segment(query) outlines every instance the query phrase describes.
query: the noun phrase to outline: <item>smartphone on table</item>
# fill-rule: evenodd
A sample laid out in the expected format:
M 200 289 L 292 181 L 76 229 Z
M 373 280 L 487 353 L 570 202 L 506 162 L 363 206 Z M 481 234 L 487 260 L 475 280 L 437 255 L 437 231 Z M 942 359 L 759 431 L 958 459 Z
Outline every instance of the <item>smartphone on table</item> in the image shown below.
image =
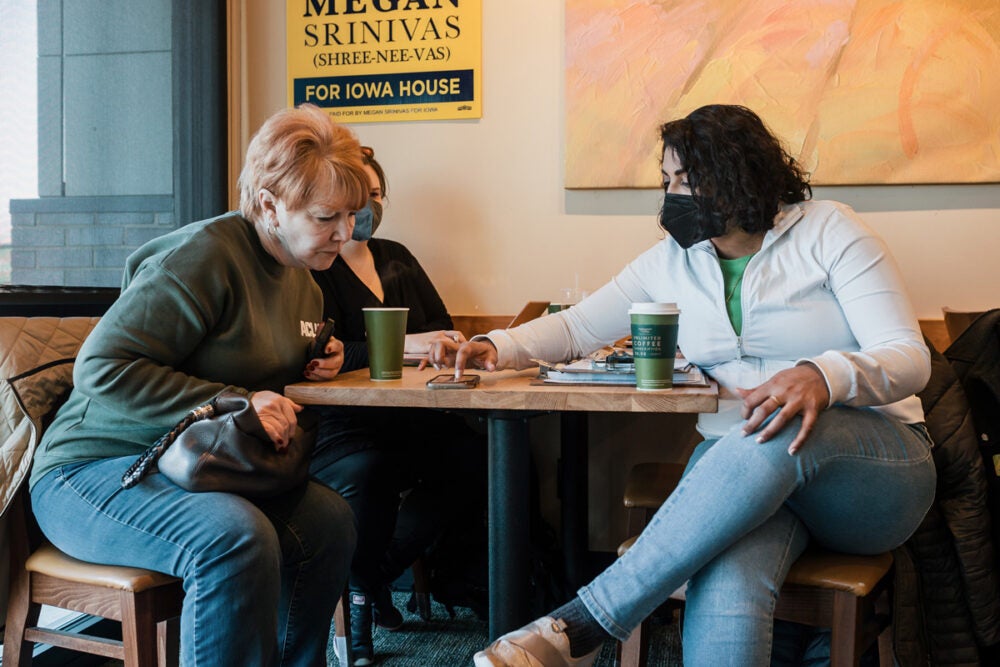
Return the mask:
M 466 389 L 475 387 L 479 384 L 480 376 L 475 374 L 464 374 L 457 378 L 452 372 L 448 374 L 440 374 L 430 379 L 427 383 L 427 387 L 431 389 Z

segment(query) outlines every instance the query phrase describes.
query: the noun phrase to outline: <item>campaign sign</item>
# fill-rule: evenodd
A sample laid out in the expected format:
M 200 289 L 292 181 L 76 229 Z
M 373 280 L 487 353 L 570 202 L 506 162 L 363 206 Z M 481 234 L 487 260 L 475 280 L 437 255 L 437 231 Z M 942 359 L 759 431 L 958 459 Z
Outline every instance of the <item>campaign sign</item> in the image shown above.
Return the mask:
M 287 0 L 288 102 L 291 107 L 309 102 L 326 110 L 339 122 L 481 118 L 481 0 Z

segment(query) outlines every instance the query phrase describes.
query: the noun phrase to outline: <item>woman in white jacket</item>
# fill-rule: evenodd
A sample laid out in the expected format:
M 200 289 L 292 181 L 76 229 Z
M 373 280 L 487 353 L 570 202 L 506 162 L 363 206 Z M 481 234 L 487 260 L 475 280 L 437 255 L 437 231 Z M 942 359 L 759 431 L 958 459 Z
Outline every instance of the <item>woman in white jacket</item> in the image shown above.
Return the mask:
M 683 646 L 685 665 L 769 665 L 774 602 L 789 568 L 811 539 L 831 549 L 855 553 L 879 553 L 900 545 L 914 531 L 934 498 L 935 472 L 920 402 L 914 394 L 928 381 L 931 361 L 896 266 L 885 246 L 847 205 L 812 200 L 806 176 L 754 112 L 739 106 L 711 105 L 662 126 L 664 202 L 659 221 L 670 236 L 637 258 L 607 285 L 573 308 L 508 331 L 496 331 L 463 344 L 437 343 L 430 357 L 435 364 L 493 369 L 529 366 L 532 358 L 556 361 L 582 356 L 627 334 L 631 302 L 676 302 L 681 310 L 680 349 L 720 384 L 720 411 L 700 416 L 699 429 L 705 439 L 694 452 L 683 479 L 630 550 L 580 591 L 571 602 L 520 630 L 505 635 L 474 657 L 477 665 L 590 665 L 605 638 L 623 639 L 673 591 L 688 581 Z

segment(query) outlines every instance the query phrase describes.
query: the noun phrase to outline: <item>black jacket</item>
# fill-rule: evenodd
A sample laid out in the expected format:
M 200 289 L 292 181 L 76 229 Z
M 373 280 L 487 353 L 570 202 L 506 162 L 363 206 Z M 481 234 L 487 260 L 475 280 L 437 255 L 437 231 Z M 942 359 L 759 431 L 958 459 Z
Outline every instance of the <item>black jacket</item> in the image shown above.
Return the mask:
M 986 468 L 989 508 L 994 518 L 993 527 L 994 544 L 1000 546 L 1000 308 L 985 313 L 974 321 L 950 346 L 945 353 L 961 383 L 968 399 L 980 451 Z M 1000 569 L 1000 551 L 998 549 L 996 566 Z
M 992 523 L 987 501 L 987 473 L 980 455 L 968 401 L 961 383 L 948 360 L 932 349 L 932 373 L 929 383 L 920 395 L 925 410 L 927 427 L 935 444 L 934 457 L 938 475 L 936 499 L 924 520 L 907 543 L 895 551 L 896 565 L 896 595 L 894 607 L 894 624 L 897 659 L 903 667 L 914 665 L 993 665 L 995 647 L 1000 641 L 1000 580 L 991 532 Z

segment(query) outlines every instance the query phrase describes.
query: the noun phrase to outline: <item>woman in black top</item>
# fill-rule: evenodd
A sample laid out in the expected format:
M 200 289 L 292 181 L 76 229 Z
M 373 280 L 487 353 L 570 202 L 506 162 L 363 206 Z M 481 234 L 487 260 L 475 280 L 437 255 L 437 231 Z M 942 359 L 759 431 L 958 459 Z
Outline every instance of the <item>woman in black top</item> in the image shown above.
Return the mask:
M 312 467 L 313 475 L 341 494 L 356 513 L 358 540 L 350 577 L 352 646 L 355 665 L 370 665 L 374 659 L 371 622 L 393 631 L 404 621 L 393 605 L 388 586 L 450 526 L 472 521 L 483 522 L 486 482 L 485 437 L 473 429 L 459 416 L 431 410 L 348 407 L 330 407 L 325 410 Z M 406 354 L 426 353 L 431 343 L 441 338 L 464 342 L 464 335 L 452 329 L 452 320 L 438 293 L 415 257 L 401 243 L 370 237 L 380 223 L 386 186 L 385 174 L 369 147 L 362 149 L 371 188 L 368 206 L 357 213 L 353 236 L 329 270 L 312 272 L 324 295 L 324 316 L 335 319 L 334 335 L 344 343 L 344 372 L 368 366 L 368 357 L 363 307 L 408 307 Z
M 335 320 L 334 336 L 345 343 L 345 371 L 367 367 L 368 361 L 365 326 L 362 309 L 368 307 L 408 307 L 406 354 L 426 353 L 429 339 L 442 334 L 453 339 L 465 340 L 460 332 L 452 330 L 452 319 L 436 290 L 417 260 L 404 245 L 392 240 L 373 238 L 365 242 L 356 239 L 347 244 L 355 255 L 364 249 L 370 257 L 382 294 L 377 294 L 365 282 L 357 265 L 340 256 L 328 271 L 314 272 L 314 278 L 323 290 L 325 315 Z

